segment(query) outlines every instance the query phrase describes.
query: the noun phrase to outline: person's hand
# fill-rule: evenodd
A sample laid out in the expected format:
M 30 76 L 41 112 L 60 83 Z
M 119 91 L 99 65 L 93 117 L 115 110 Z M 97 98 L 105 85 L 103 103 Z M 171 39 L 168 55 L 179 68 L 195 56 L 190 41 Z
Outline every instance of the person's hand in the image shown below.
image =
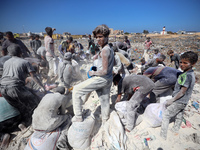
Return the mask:
M 94 71 L 92 70 L 93 71 L 89 71 L 89 75 L 92 76 L 94 75 Z
M 121 101 L 120 97 L 119 99 L 118 97 L 115 102 L 116 103 Z
M 166 105 L 165 103 L 166 108 L 171 105 L 174 101 L 173 99 L 169 99 L 168 101 L 167 99 Z
M 46 90 L 43 86 L 41 89 L 40 87 L 40 91 L 46 94 L 47 91 Z

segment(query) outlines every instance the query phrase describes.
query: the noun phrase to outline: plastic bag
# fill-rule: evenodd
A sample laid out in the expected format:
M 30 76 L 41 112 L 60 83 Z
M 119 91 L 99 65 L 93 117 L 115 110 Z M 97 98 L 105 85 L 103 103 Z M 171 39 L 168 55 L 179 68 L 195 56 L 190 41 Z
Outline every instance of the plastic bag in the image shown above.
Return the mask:
M 91 140 L 90 135 L 92 132 L 95 122 L 94 116 L 90 115 L 85 118 L 83 122 L 73 122 L 71 126 L 68 131 L 68 141 L 70 145 L 74 148 L 80 149 L 84 149 L 90 146 Z
M 152 127 L 156 127 L 161 126 L 162 120 L 162 115 L 166 108 L 165 107 L 165 103 L 158 103 L 154 104 L 149 104 L 145 110 L 144 115 L 145 119 L 149 124 Z
M 56 144 L 61 132 L 60 129 L 58 129 L 52 132 L 48 132 L 48 133 L 40 131 L 35 131 L 31 136 L 24 150 L 36 150 L 34 149 L 41 150 L 56 150 L 57 148 L 56 149 Z

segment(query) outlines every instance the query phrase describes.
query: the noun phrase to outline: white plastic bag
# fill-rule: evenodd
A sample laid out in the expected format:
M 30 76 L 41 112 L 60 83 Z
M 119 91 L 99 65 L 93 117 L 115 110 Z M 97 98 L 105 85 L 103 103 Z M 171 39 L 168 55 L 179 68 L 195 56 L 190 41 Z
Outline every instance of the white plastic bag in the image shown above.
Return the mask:
M 92 132 L 95 122 L 94 116 L 90 115 L 85 118 L 83 122 L 73 122 L 71 126 L 68 131 L 68 141 L 70 145 L 74 148 L 80 149 L 84 149 L 90 146 L 91 140 L 90 136 Z
M 166 108 L 165 107 L 165 103 L 157 103 L 153 104 L 149 104 L 145 110 L 144 115 L 145 119 L 149 124 L 152 127 L 156 127 L 161 126 L 162 120 L 162 115 Z
M 123 102 L 119 102 L 115 104 L 115 109 L 120 112 L 124 114 L 128 113 L 127 112 L 126 106 L 127 102 L 128 101 L 121 101 Z
M 61 132 L 60 129 L 58 129 L 52 132 L 48 132 L 48 133 L 40 131 L 35 131 L 31 136 L 24 150 L 37 150 L 35 149 L 40 150 L 56 150 L 57 148 L 56 149 L 56 144 Z

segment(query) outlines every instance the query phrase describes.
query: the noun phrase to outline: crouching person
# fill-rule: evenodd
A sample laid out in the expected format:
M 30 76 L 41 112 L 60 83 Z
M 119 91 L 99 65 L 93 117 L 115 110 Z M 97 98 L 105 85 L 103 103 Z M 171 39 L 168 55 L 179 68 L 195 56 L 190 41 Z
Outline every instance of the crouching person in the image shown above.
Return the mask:
M 68 100 L 65 95 L 62 95 L 66 92 L 64 87 L 58 87 L 55 93 L 50 94 L 46 94 L 41 101 L 38 106 L 34 111 L 33 115 L 32 116 L 33 121 L 32 124 L 33 128 L 35 131 L 30 140 L 29 141 L 30 144 L 27 145 L 27 147 L 34 147 L 38 149 L 53 149 L 53 146 L 56 144 L 59 149 L 68 149 L 67 142 L 67 133 L 69 126 L 71 123 L 71 116 L 65 113 L 66 107 L 68 103 Z M 34 140 L 43 138 L 46 137 L 46 143 L 42 144 L 41 147 L 36 147 L 33 142 Z
M 114 77 L 113 81 L 115 85 L 118 85 L 118 95 L 116 101 L 116 103 L 121 101 L 121 97 L 123 93 L 129 94 L 129 96 L 130 100 L 127 103 L 127 123 L 125 127 L 125 130 L 129 132 L 135 127 L 135 120 L 137 109 L 144 98 L 153 90 L 154 86 L 154 84 L 152 80 L 145 76 L 139 75 L 130 75 L 123 78 L 122 79 L 119 74 Z
M 172 95 L 173 98 L 167 101 L 166 106 L 167 108 L 163 114 L 163 116 L 161 130 L 160 134 L 163 139 L 166 140 L 167 136 L 167 132 L 170 119 L 175 116 L 175 122 L 173 127 L 171 131 L 176 132 L 180 129 L 181 123 L 182 123 L 184 110 L 191 96 L 195 82 L 195 77 L 194 72 L 192 69 L 192 68 L 196 63 L 198 60 L 198 55 L 195 53 L 191 51 L 188 51 L 181 55 L 180 60 L 180 67 L 183 71 L 183 74 L 179 75 L 179 76 L 175 85 L 174 91 Z
M 44 87 L 40 81 L 37 77 L 35 73 L 35 71 L 32 66 L 28 61 L 21 58 L 22 54 L 21 50 L 19 46 L 20 45 L 13 44 L 7 48 L 10 55 L 13 58 L 11 58 L 4 63 L 4 67 L 3 74 L 1 80 L 1 92 L 2 96 L 6 99 L 9 104 L 18 109 L 23 119 L 27 125 L 31 122 L 31 118 L 33 111 L 37 106 L 39 102 L 39 97 L 26 87 L 25 86 L 25 80 L 28 75 L 32 75 L 31 76 L 40 87 L 43 91 L 45 91 Z
M 102 49 L 101 50 L 96 56 L 98 62 L 97 71 L 89 71 L 89 75 L 94 77 L 88 79 L 81 83 L 75 86 L 74 85 L 72 98 L 73 104 L 74 113 L 75 115 L 72 121 L 77 122 L 75 121 L 81 122 L 83 121 L 82 112 L 82 107 L 83 103 L 81 97 L 93 91 L 96 91 L 99 97 L 101 103 L 101 107 L 102 121 L 104 122 L 109 118 L 110 108 L 110 103 L 109 98 L 110 90 L 112 83 L 113 76 L 112 75 L 114 60 L 114 53 L 112 49 L 108 44 L 108 37 L 110 32 L 108 27 L 105 25 L 98 25 L 100 26 L 96 27 L 93 33 Z

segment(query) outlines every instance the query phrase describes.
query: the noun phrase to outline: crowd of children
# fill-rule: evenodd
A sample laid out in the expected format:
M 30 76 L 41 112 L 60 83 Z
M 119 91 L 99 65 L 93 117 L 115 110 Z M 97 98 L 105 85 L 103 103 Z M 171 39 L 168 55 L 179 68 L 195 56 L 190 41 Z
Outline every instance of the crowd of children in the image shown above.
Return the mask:
M 93 91 L 96 91 L 101 104 L 101 116 L 103 125 L 109 119 L 110 111 L 110 91 L 112 83 L 118 86 L 118 91 L 115 103 L 121 102 L 123 93 L 128 94 L 127 111 L 127 122 L 124 129 L 128 132 L 134 130 L 136 119 L 136 112 L 145 96 L 149 98 L 150 103 L 159 103 L 160 94 L 173 89 L 172 98 L 166 102 L 166 110 L 163 114 L 163 117 L 160 136 L 165 139 L 167 138 L 167 132 L 170 119 L 175 116 L 175 123 L 172 130 L 177 133 L 182 123 L 184 109 L 190 99 L 195 82 L 194 72 L 192 68 L 198 60 L 198 55 L 191 51 L 185 52 L 180 56 L 170 49 L 167 54 L 171 57 L 171 63 L 166 66 L 164 62 L 166 57 L 159 49 L 155 49 L 153 58 L 151 60 L 146 56 L 151 49 L 152 42 L 149 37 L 145 40 L 144 58 L 141 59 L 142 65 L 140 74 L 133 74 L 131 70 L 135 68 L 130 57 L 132 51 L 130 42 L 126 35 L 124 42 L 119 42 L 109 43 L 109 37 L 110 31 L 107 25 L 102 24 L 96 27 L 92 33 L 97 42 L 89 35 L 87 51 L 86 53 L 82 44 L 76 41 L 73 41 L 73 37 L 68 37 L 66 41 L 62 41 L 58 48 L 59 56 L 57 56 L 56 50 L 52 36 L 55 29 L 50 27 L 44 28 L 47 34 L 44 39 L 43 47 L 38 35 L 31 37 L 30 46 L 34 56 L 31 53 L 21 40 L 14 38 L 12 32 L 6 32 L 6 38 L 2 43 L 2 56 L 0 59 L 0 93 L 2 96 L 0 100 L 0 134 L 3 138 L 1 146 L 2 149 L 8 145 L 10 137 L 9 133 L 13 132 L 18 126 L 22 131 L 25 127 L 32 125 L 35 131 L 45 133 L 51 132 L 60 129 L 61 133 L 56 146 L 61 149 L 67 149 L 68 145 L 66 132 L 71 122 L 83 122 L 83 102 L 82 97 L 88 95 Z M 85 81 L 81 76 L 79 66 L 81 61 L 86 61 L 93 60 L 93 68 L 88 73 L 89 78 Z M 72 87 L 74 80 L 79 80 L 80 82 Z M 67 110 L 71 106 L 73 107 L 73 111 Z M 174 66 L 170 68 L 172 62 L 174 62 Z M 69 98 L 70 93 L 72 100 Z M 179 68 L 183 71 L 178 70 Z

